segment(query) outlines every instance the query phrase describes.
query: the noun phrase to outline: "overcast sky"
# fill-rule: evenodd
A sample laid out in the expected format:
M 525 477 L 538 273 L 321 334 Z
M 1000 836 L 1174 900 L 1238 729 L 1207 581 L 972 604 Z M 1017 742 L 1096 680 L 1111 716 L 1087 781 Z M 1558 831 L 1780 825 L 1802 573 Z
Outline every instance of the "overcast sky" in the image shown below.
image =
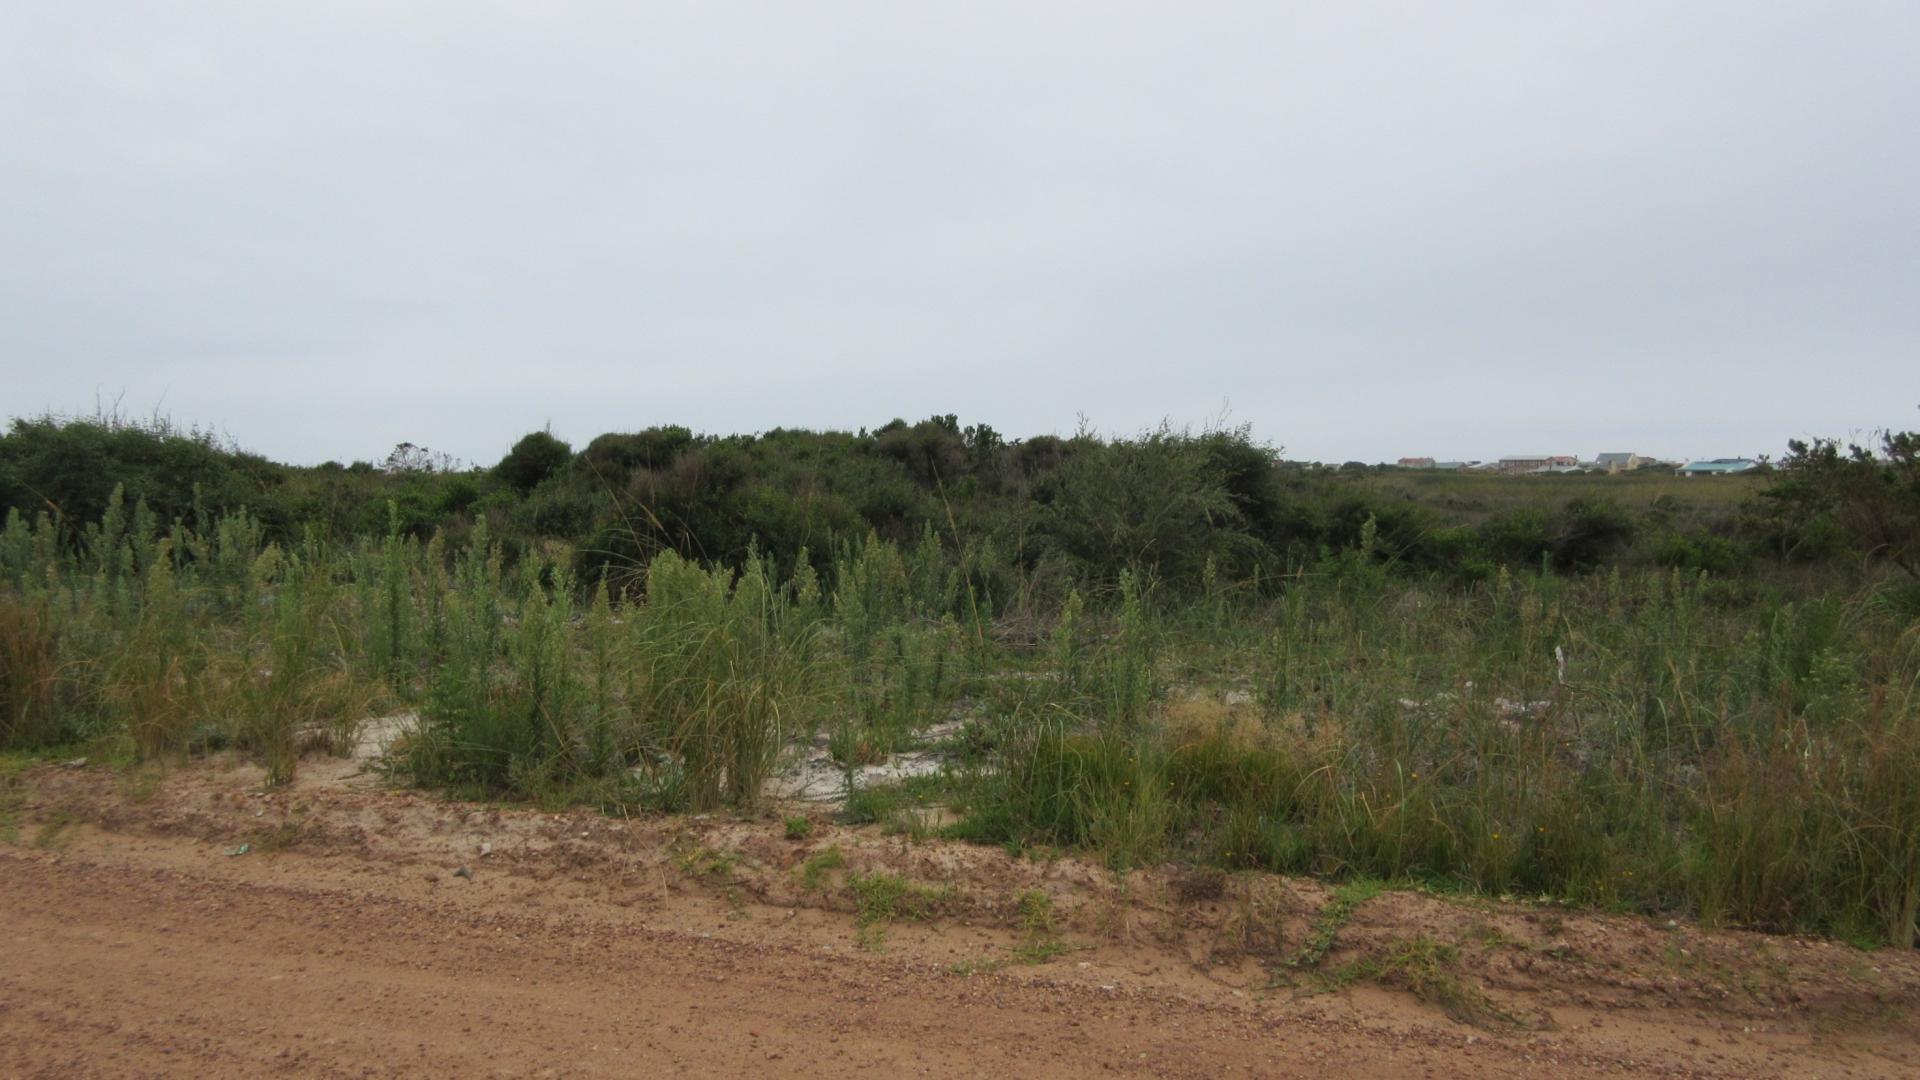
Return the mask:
M 98 397 L 222 429 L 250 448 L 292 461 L 379 457 L 403 439 L 490 464 L 523 432 L 546 425 L 580 445 L 599 432 L 675 422 L 712 432 L 863 426 L 951 411 L 1012 436 L 1181 424 L 1244 423 L 1294 456 L 1331 460 L 1636 450 L 1682 456 L 1782 452 L 1786 438 L 1920 424 L 1920 2 L 1883 2 L 1152 3 L 483 3 L 0 1 L 0 413 L 91 411 Z

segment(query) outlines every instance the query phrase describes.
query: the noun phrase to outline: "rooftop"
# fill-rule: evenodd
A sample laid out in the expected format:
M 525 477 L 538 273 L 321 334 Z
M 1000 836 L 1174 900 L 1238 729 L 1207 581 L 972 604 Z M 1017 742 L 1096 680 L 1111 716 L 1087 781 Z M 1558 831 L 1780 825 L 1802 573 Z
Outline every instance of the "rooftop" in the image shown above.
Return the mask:
M 1759 467 L 1759 462 L 1750 459 L 1734 458 L 1721 458 L 1692 461 L 1681 467 L 1680 473 L 1732 473 L 1748 471 Z

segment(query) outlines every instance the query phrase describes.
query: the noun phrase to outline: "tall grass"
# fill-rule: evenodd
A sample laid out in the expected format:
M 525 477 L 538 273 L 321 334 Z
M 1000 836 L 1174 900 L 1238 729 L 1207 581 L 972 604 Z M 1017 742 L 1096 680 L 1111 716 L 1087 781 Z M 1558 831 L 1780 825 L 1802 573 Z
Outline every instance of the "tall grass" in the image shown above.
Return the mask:
M 837 542 L 824 571 L 802 558 L 788 575 L 754 552 L 735 570 L 658 554 L 632 589 L 574 580 L 572 552 L 556 546 L 507 554 L 480 528 L 462 543 L 388 536 L 344 546 L 271 544 L 245 514 L 166 522 L 118 497 L 84 530 L 13 514 L 0 531 L 0 745 L 93 741 L 116 754 L 148 758 L 232 746 L 261 759 L 273 784 L 290 780 L 303 749 L 350 747 L 356 725 L 377 708 L 414 708 L 420 719 L 396 761 L 416 781 L 468 792 L 619 801 L 663 808 L 755 807 L 784 749 L 823 726 L 849 769 L 914 745 L 933 722 L 963 715 L 968 766 L 949 780 L 963 836 L 1089 848 L 1117 867 L 1176 857 L 1227 866 L 1428 883 L 1911 945 L 1920 913 L 1920 640 L 1910 596 L 1861 568 L 1727 577 L 1646 568 L 1564 576 L 1525 566 L 1467 581 L 1394 572 L 1362 541 L 1254 585 L 1204 569 L 1197 597 L 1160 589 L 1144 571 L 1062 589 L 1020 580 L 963 540 Z M 992 593 L 1063 597 L 1057 609 L 992 622 Z
M 448 652 L 430 664 L 419 735 L 409 744 L 407 762 L 418 781 L 496 791 L 547 792 L 600 784 L 662 806 L 753 806 L 793 725 L 805 722 L 812 623 L 763 560 L 752 560 L 744 573 L 698 566 L 668 552 L 654 559 L 646 573 L 646 603 L 616 605 L 604 585 L 585 592 L 572 580 L 564 560 L 528 559 L 511 579 L 503 575 L 498 550 L 472 546 L 457 560 L 443 604 Z
M 52 741 L 60 732 L 62 704 L 57 697 L 61 687 L 58 643 L 55 638 L 50 604 L 44 599 L 30 600 L 11 594 L 0 594 L 0 746 L 33 745 Z
M 811 671 L 811 627 L 796 617 L 791 597 L 776 581 L 768 562 L 755 558 L 738 577 L 723 568 L 706 569 L 665 553 L 648 567 L 646 611 L 637 619 L 636 650 L 642 669 L 643 700 L 650 719 L 650 739 L 683 769 L 689 802 L 698 809 L 722 804 L 746 807 L 754 805 L 789 733 L 808 719 L 804 711 Z
M 1173 613 L 1201 629 L 1176 648 L 1215 676 L 1168 694 L 1144 729 L 1115 724 L 1125 713 L 1082 699 L 1009 741 L 1004 766 L 968 791 L 969 833 L 982 839 L 1092 845 L 1122 864 L 1171 853 L 1238 867 L 1419 880 L 1498 894 L 1548 895 L 1637 911 L 1689 911 L 1710 920 L 1912 944 L 1920 892 L 1920 631 L 1870 582 L 1847 594 L 1748 591 L 1696 575 L 1653 573 L 1573 579 L 1509 575 L 1468 590 L 1342 577 L 1338 567 L 1299 579 L 1272 605 L 1224 620 Z
M 94 739 L 115 756 L 148 757 L 228 744 L 260 752 L 275 784 L 289 778 L 301 735 L 311 734 L 313 743 L 346 745 L 375 691 L 351 670 L 358 640 L 341 626 L 340 560 L 318 548 L 290 554 L 263 542 L 260 525 L 242 512 L 200 522 L 198 529 L 177 521 L 163 528 L 141 503 L 129 512 L 116 490 L 103 520 L 74 536 L 46 516 L 31 524 L 13 514 L 0 539 L 0 646 L 9 653 L 0 667 L 11 722 L 0 743 L 25 747 Z

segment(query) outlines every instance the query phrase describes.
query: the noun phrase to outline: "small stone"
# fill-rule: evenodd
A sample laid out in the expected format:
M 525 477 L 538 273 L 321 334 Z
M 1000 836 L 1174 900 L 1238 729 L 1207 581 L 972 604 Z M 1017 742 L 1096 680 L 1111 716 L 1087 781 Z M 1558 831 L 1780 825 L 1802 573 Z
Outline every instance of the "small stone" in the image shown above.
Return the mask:
M 472 880 L 473 875 L 469 867 L 462 865 L 453 871 L 453 876 Z

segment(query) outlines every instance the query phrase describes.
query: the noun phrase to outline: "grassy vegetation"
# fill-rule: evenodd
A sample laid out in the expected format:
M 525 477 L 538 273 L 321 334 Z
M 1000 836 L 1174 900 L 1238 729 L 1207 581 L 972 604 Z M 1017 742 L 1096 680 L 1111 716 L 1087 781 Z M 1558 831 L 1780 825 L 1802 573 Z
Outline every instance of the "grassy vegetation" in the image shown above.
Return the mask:
M 1559 474 L 1536 476 L 1507 476 L 1483 472 L 1382 469 L 1352 477 L 1353 486 L 1383 501 L 1411 501 L 1444 513 L 1451 519 L 1476 523 L 1503 513 L 1524 512 L 1578 498 L 1607 499 L 1640 514 L 1661 512 L 1708 527 L 1766 488 L 1772 478 L 1763 473 L 1687 479 L 1664 469 L 1644 469 L 1622 474 Z
M 1042 889 L 1025 889 L 1017 895 L 1015 901 L 1021 938 L 1013 947 L 1012 959 L 1018 963 L 1031 964 L 1043 964 L 1077 948 L 1060 937 L 1051 896 Z
M 1353 489 L 1300 490 L 1241 437 L 1172 437 L 971 452 L 968 439 L 937 423 L 872 435 L 874 460 L 833 458 L 836 485 L 890 476 L 943 489 L 949 466 L 1002 483 L 1001 494 L 957 497 L 939 524 L 884 536 L 867 518 L 798 520 L 766 550 L 749 539 L 729 561 L 702 561 L 655 542 L 629 564 L 535 532 L 497 538 L 485 511 L 419 535 L 396 499 L 380 533 L 288 530 L 242 509 L 166 514 L 116 488 L 87 523 L 14 511 L 0 530 L 0 747 L 86 742 L 95 757 L 134 762 L 232 746 L 261 760 L 271 784 L 289 780 L 303 751 L 349 748 L 366 716 L 405 709 L 420 719 L 395 753 L 399 776 L 459 793 L 677 810 L 755 809 L 783 751 L 819 735 L 850 773 L 926 743 L 930 726 L 947 722 L 942 775 L 856 791 L 846 816 L 925 833 L 924 805 L 946 803 L 951 834 L 1012 847 L 1088 849 L 1119 869 L 1176 857 L 1210 867 L 1316 873 L 1343 881 L 1396 880 L 1912 945 L 1920 910 L 1920 606 L 1903 573 L 1831 537 L 1866 535 L 1813 502 L 1728 500 L 1719 508 L 1648 488 L 1644 507 L 1609 501 L 1604 476 L 1509 506 L 1446 509 L 1450 477 L 1405 500 Z M 560 497 L 572 469 L 623 469 L 661 483 L 687 452 L 758 455 L 759 449 L 637 437 L 571 457 L 538 440 L 496 482 L 521 501 Z M 910 915 L 924 896 L 867 877 L 849 882 L 872 926 Z M 1789 531 L 1796 539 L 1785 559 L 1767 549 Z
M 827 881 L 827 876 L 833 872 L 844 868 L 846 862 L 844 854 L 837 845 L 832 845 L 810 856 L 802 862 L 799 868 L 803 888 L 810 891 L 822 889 Z
M 20 774 L 33 763 L 33 759 L 25 755 L 13 753 L 0 753 L 0 843 L 17 844 L 21 839 L 18 817 L 24 797 Z
M 1437 1006 L 1456 1021 L 1487 1027 L 1525 1027 L 1525 1021 L 1498 1006 L 1474 980 L 1462 974 L 1458 948 L 1421 934 L 1395 944 L 1382 955 L 1357 960 L 1330 975 L 1329 984 L 1338 986 L 1364 980 L 1378 982 L 1406 990 L 1417 998 Z
M 688 876 L 698 878 L 711 878 L 725 880 L 731 878 L 738 859 L 736 854 L 702 846 L 694 846 L 675 852 L 674 860 L 677 867 Z
M 899 919 L 924 920 L 933 916 L 953 895 L 952 887 L 912 881 L 891 872 L 877 871 L 848 878 L 847 887 L 854 899 L 860 944 L 865 948 L 877 949 L 883 944 L 886 928 Z
M 1306 969 L 1316 968 L 1333 949 L 1340 930 L 1346 926 L 1359 906 L 1383 892 L 1383 885 L 1375 880 L 1362 878 L 1346 883 L 1335 890 L 1329 901 L 1314 921 L 1309 934 L 1294 957 L 1289 962 L 1292 967 Z

